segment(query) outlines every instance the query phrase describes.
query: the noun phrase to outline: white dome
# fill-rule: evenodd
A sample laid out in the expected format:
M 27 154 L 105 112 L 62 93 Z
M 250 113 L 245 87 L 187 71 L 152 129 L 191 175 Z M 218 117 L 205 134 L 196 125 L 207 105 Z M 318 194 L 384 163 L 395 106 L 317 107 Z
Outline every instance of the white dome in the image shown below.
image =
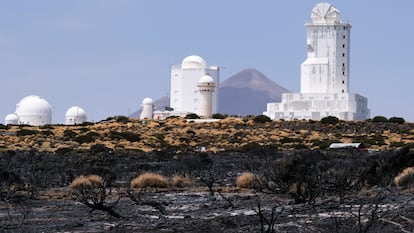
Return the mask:
M 330 24 L 335 23 L 340 23 L 341 21 L 340 11 L 337 9 L 332 5 L 328 3 L 319 3 L 312 9 L 311 18 L 314 24 L 315 23 L 323 23 L 321 24 L 328 23 Z
M 48 124 L 50 124 L 52 119 L 52 109 L 50 105 L 46 100 L 39 96 L 32 95 L 23 98 L 16 106 L 16 112 L 15 112 L 19 119 L 19 124 L 26 124 L 30 125 L 37 126 Z
M 205 75 L 201 77 L 198 83 L 214 83 L 214 79 L 212 77 L 208 75 Z
M 14 113 L 10 113 L 12 114 L 8 114 L 5 118 L 5 123 L 6 125 L 13 124 L 18 124 L 18 120 L 19 120 L 18 116 Z
M 204 59 L 199 56 L 195 55 L 191 55 L 183 59 L 181 66 L 182 69 L 203 69 L 207 68 L 207 64 Z
M 87 120 L 87 115 L 85 111 L 80 107 L 76 106 L 73 106 L 67 110 L 65 117 L 65 124 L 68 125 L 81 124 Z
M 153 104 L 153 100 L 150 98 L 144 98 L 144 100 L 142 102 L 143 105 L 152 105 Z

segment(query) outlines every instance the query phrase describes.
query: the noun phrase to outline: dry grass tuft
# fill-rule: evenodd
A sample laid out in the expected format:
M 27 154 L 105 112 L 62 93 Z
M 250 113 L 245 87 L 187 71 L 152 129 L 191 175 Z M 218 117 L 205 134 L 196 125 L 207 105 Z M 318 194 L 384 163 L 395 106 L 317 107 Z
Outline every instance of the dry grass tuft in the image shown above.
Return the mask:
M 131 188 L 143 188 L 147 187 L 160 188 L 164 188 L 168 186 L 168 184 L 167 180 L 164 176 L 154 173 L 147 172 L 140 175 L 134 179 L 132 180 L 130 184 Z
M 72 189 L 87 188 L 91 188 L 100 187 L 104 185 L 104 183 L 102 177 L 97 175 L 92 174 L 92 175 L 85 176 L 81 175 L 81 176 L 75 178 L 70 185 L 71 190 Z
M 250 188 L 254 187 L 254 186 L 256 182 L 256 177 L 253 173 L 249 172 L 245 172 L 243 173 L 237 177 L 236 182 L 236 186 L 239 188 Z
M 414 167 L 409 167 L 405 169 L 399 174 L 394 178 L 394 183 L 399 187 L 401 187 L 414 186 Z
M 180 175 L 176 175 L 172 177 L 171 181 L 171 185 L 174 187 L 181 188 L 185 187 L 189 187 L 193 185 L 193 181 L 187 176 L 185 177 Z

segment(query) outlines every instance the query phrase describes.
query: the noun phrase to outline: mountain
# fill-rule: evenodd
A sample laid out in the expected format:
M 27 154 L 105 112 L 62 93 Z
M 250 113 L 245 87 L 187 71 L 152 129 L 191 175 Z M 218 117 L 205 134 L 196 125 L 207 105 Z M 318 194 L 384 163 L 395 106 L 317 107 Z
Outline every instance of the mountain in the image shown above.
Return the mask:
M 227 79 L 220 83 L 219 92 L 219 112 L 225 114 L 248 115 L 255 115 L 262 114 L 266 109 L 267 102 L 281 102 L 281 94 L 285 92 L 289 92 L 288 90 L 282 87 L 268 78 L 262 73 L 255 69 L 245 69 Z
M 220 83 L 218 92 L 219 96 L 219 101 L 218 105 L 219 113 L 233 115 L 258 115 L 263 113 L 266 109 L 267 102 L 281 102 L 281 94 L 289 91 L 268 78 L 261 72 L 255 69 L 246 69 L 241 71 Z M 168 106 L 170 102 L 168 95 L 154 101 L 155 109 L 163 109 Z M 141 110 L 140 108 L 139 110 L 130 115 L 130 117 L 139 118 Z

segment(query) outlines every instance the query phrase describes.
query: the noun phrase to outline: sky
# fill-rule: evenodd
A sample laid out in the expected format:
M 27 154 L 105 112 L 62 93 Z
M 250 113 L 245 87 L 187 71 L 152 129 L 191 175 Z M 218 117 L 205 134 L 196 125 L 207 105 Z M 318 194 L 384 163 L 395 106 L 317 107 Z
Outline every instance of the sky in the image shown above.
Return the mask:
M 155 99 L 169 94 L 170 66 L 181 62 L 185 57 L 194 54 L 203 57 L 209 65 L 221 66 L 220 79 L 225 80 L 245 68 L 255 68 L 280 85 L 293 92 L 300 92 L 300 65 L 306 58 L 306 30 L 304 23 L 310 21 L 311 10 L 320 1 L 306 0 L 277 1 L 273 0 L 213 0 L 205 1 L 183 0 L 56 0 L 23 1 L 0 0 L 0 118 L 15 111 L 16 104 L 26 95 L 38 95 L 44 97 L 53 107 L 53 123 L 63 123 L 66 110 L 72 106 L 79 106 L 86 110 L 89 121 L 99 121 L 115 115 L 129 115 L 138 109 L 146 96 Z M 351 41 L 350 91 L 367 97 L 372 116 L 401 117 L 414 123 L 414 106 L 410 104 L 414 99 L 414 59 L 413 0 L 390 1 L 380 0 L 351 1 L 346 0 L 328 1 L 341 11 L 342 20 L 352 23 Z

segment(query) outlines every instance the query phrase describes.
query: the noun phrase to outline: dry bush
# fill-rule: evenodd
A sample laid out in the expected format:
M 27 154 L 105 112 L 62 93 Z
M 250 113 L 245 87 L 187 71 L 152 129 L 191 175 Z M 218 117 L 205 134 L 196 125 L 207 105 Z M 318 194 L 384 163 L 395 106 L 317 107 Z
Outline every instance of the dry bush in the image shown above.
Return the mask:
M 184 187 L 188 187 L 193 185 L 193 181 L 187 176 L 185 177 L 180 175 L 176 175 L 172 177 L 171 181 L 171 185 L 174 187 L 182 188 Z
M 70 185 L 70 188 L 73 189 L 87 188 L 102 187 L 104 184 L 102 177 L 92 174 L 93 175 L 84 176 L 82 175 L 74 179 Z
M 254 187 L 256 181 L 256 177 L 253 173 L 249 172 L 245 172 L 243 173 L 237 177 L 236 182 L 236 186 L 239 188 L 250 188 Z
M 147 187 L 160 188 L 166 188 L 168 183 L 167 180 L 164 176 L 154 173 L 147 172 L 140 175 L 134 179 L 132 180 L 130 184 L 131 188 L 143 188 Z
M 394 183 L 399 187 L 404 187 L 414 185 L 414 167 L 409 167 L 405 169 L 399 174 L 394 178 Z

